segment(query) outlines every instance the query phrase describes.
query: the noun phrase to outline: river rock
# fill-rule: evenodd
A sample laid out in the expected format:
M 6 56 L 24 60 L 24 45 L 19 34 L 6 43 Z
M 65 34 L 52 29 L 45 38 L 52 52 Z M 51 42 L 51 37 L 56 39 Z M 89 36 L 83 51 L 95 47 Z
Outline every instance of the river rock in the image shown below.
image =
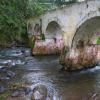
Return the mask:
M 5 66 L 0 66 L 0 70 L 1 69 Z
M 30 100 L 30 98 L 24 95 L 26 94 L 22 93 L 21 95 L 15 96 L 10 96 L 5 100 Z
M 26 87 L 24 88 L 25 94 L 26 95 L 28 94 L 33 91 L 32 90 L 30 87 Z
M 9 80 L 11 78 L 4 76 L 6 77 L 0 77 L 0 80 L 3 81 Z
M 0 86 L 0 93 L 3 93 L 5 90 L 6 89 L 2 86 Z
M 11 78 L 15 76 L 15 73 L 11 71 L 7 71 L 7 77 L 10 77 Z
M 20 95 L 20 93 L 17 89 L 16 91 L 13 91 L 11 95 L 12 97 L 16 97 Z
M 13 84 L 11 87 L 12 94 L 10 95 L 13 97 L 15 97 L 23 95 L 29 95 L 30 92 L 32 92 L 32 90 L 28 84 L 24 83 L 15 83 L 17 84 Z
M 7 68 L 6 67 L 2 67 L 1 69 L 0 67 L 0 72 L 4 72 L 4 74 L 7 70 Z
M 36 86 L 33 90 L 32 97 L 31 95 L 31 100 L 46 100 L 47 96 L 47 88 L 43 85 L 40 85 Z
M 27 95 L 29 93 L 31 92 L 29 91 L 27 91 L 22 88 L 18 88 L 20 89 L 16 89 L 12 91 L 11 95 L 12 97 L 16 97 L 24 95 Z M 26 93 L 27 93 L 27 94 L 26 94 Z
M 24 56 L 30 56 L 31 55 L 30 50 L 28 50 L 22 49 L 21 52 L 22 52 Z

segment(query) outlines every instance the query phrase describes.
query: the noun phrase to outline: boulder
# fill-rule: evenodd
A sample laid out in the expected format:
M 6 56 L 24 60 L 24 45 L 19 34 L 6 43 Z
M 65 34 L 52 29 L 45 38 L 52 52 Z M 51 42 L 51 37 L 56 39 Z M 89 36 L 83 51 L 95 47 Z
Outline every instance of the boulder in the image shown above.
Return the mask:
M 20 91 L 16 90 L 14 91 L 13 91 L 11 95 L 12 97 L 16 97 L 20 96 L 21 92 L 20 94 Z
M 30 87 L 24 87 L 25 95 L 29 94 L 32 90 L 31 89 Z
M 43 85 L 40 85 L 36 86 L 33 90 L 32 97 L 31 95 L 31 100 L 46 100 L 47 96 L 47 88 Z

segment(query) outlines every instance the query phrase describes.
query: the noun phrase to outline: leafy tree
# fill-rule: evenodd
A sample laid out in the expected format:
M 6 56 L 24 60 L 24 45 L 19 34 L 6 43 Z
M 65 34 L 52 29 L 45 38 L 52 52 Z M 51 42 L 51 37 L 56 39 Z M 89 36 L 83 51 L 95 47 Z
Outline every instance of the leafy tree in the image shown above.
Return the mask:
M 0 43 L 12 43 L 13 41 L 22 42 L 26 40 L 27 38 L 27 34 L 26 25 L 27 19 L 31 17 L 40 15 L 43 11 L 42 7 L 38 4 L 39 3 L 33 0 L 31 0 L 31 2 L 30 4 L 30 0 L 0 0 L 0 41 L 1 41 Z

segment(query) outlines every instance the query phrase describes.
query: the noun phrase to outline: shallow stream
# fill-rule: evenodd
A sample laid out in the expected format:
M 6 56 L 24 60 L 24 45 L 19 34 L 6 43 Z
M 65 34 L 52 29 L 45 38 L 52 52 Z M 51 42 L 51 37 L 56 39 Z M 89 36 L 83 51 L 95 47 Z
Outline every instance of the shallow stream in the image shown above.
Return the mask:
M 0 52 L 0 68 L 5 67 L 7 67 L 9 71 L 11 71 L 15 73 L 15 76 L 5 80 L 0 80 L 0 86 L 2 86 L 8 91 L 11 85 L 15 83 L 19 83 L 26 82 L 31 83 L 31 87 L 35 87 L 37 85 L 41 84 L 45 86 L 52 97 L 52 100 L 100 100 L 100 66 L 97 66 L 94 68 L 78 72 L 64 72 L 60 71 L 61 66 L 59 63 L 59 56 L 53 56 L 55 55 L 47 56 L 31 56 L 30 53 L 30 49 L 28 48 L 15 48 L 9 49 L 1 49 Z M 5 76 L 3 72 L 2 74 L 1 72 L 0 77 L 4 77 Z

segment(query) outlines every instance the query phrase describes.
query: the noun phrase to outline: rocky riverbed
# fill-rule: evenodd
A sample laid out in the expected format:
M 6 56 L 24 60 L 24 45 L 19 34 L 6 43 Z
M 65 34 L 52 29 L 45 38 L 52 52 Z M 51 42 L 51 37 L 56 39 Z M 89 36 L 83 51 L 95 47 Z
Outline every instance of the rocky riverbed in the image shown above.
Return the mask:
M 30 53 L 30 49 L 28 48 L 13 48 L 9 49 L 5 48 L 7 49 L 2 49 L 0 52 L 0 100 L 38 100 L 36 99 L 43 100 L 99 100 L 100 98 L 100 67 L 99 65 L 94 68 L 89 69 L 76 72 L 69 72 L 59 70 L 63 67 L 59 64 L 59 56 L 53 56 L 55 55 L 49 56 L 31 56 Z

